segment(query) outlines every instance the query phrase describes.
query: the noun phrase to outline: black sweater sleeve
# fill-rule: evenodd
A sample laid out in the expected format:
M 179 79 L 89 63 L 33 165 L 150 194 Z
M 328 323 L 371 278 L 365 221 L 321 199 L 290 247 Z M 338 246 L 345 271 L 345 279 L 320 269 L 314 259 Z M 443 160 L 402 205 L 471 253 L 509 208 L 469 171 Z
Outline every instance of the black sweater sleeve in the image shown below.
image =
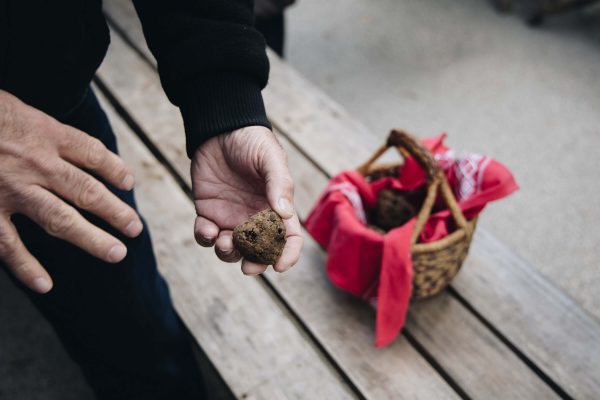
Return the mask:
M 265 111 L 261 93 L 268 80 L 269 64 L 266 54 L 264 38 L 253 26 L 253 0 L 133 0 L 144 29 L 144 33 L 149 46 L 157 61 L 162 84 L 170 101 L 180 107 L 184 122 L 187 140 L 187 154 L 191 157 L 198 146 L 208 139 L 219 134 L 250 125 L 260 125 L 270 127 Z

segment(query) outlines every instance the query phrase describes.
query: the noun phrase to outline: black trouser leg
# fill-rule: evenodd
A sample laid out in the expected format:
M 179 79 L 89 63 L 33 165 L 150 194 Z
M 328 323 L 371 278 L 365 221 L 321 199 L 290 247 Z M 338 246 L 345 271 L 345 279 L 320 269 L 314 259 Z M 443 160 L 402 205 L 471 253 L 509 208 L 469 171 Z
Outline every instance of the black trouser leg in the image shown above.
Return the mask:
M 158 272 L 147 226 L 139 237 L 132 239 L 123 236 L 104 222 L 86 212 L 80 211 L 88 220 L 122 240 L 128 248 L 128 255 L 120 264 L 108 264 L 63 241 L 50 236 L 24 216 L 14 216 L 13 220 L 26 246 L 48 271 L 54 280 L 54 289 L 46 295 L 38 295 L 21 286 L 36 306 L 50 322 L 70 355 L 81 367 L 86 377 L 99 399 L 199 399 L 204 397 L 202 380 L 193 356 L 190 335 L 173 308 L 167 286 Z M 107 147 L 116 152 L 116 141 L 107 119 L 90 89 L 83 103 L 62 122 L 78 128 L 101 140 Z M 115 194 L 131 206 L 136 207 L 133 193 L 120 191 L 110 187 Z

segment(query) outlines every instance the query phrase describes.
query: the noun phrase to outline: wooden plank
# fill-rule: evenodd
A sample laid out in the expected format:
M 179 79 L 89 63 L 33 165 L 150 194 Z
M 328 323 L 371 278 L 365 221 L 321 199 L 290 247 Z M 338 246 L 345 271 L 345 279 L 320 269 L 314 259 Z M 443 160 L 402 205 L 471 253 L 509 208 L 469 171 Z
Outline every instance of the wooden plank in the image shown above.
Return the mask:
M 309 239 L 301 262 L 295 270 L 286 274 L 268 274 L 269 278 L 282 295 L 305 320 L 310 321 L 308 327 L 314 335 L 323 340 L 324 347 L 340 362 L 363 392 L 375 397 L 393 397 L 399 393 L 393 385 L 394 380 L 407 375 L 395 361 L 406 357 L 402 354 L 406 346 L 400 344 L 379 352 L 364 344 L 372 342 L 373 313 L 369 308 L 334 290 L 328 283 L 323 271 L 323 252 Z M 475 397 L 498 397 L 506 393 L 509 386 L 514 397 L 531 397 L 542 394 L 549 399 L 554 395 L 549 388 L 541 381 L 505 346 L 455 300 L 446 294 L 435 303 L 425 306 L 423 302 L 409 319 L 408 329 L 420 341 L 427 344 L 428 350 L 453 377 L 467 393 Z M 326 183 L 326 179 L 286 141 L 282 140 L 290 158 L 290 164 L 297 186 L 297 203 L 300 214 L 305 214 Z M 139 109 L 136 103 L 141 99 L 131 98 L 125 93 L 122 100 L 128 104 L 138 120 L 144 120 L 145 128 L 152 132 L 152 110 Z M 133 59 L 128 59 L 124 47 L 113 60 L 128 63 L 139 77 L 144 67 Z M 444 324 L 439 323 L 440 309 L 453 311 Z M 307 287 L 312 292 L 318 287 L 325 295 L 307 297 Z M 170 160 L 178 156 L 165 149 L 165 156 Z M 478 365 L 490 365 L 489 360 L 494 360 L 490 368 L 472 368 Z M 464 348 L 464 352 L 448 351 L 458 346 Z M 369 360 L 375 367 L 365 368 L 365 360 Z M 110 72 L 101 75 L 110 81 Z M 164 139 L 159 138 L 155 141 L 159 147 Z M 134 77 L 122 79 L 132 84 Z M 323 306 L 323 301 L 327 301 L 326 310 L 320 310 Z M 353 340 L 348 340 L 348 331 L 353 335 Z M 157 88 L 152 95 L 161 96 Z M 179 172 L 187 174 L 187 167 Z M 378 379 L 374 381 L 372 375 L 378 375 Z M 119 70 L 116 64 L 114 70 Z
M 455 393 L 423 358 L 403 337 L 394 344 L 395 351 L 380 352 L 373 347 L 373 312 L 362 304 L 362 312 L 356 310 L 357 302 L 333 289 L 324 278 L 320 268 L 305 268 L 298 266 L 292 271 L 282 274 L 298 280 L 299 285 L 292 295 L 288 295 L 279 290 L 280 295 L 284 295 L 289 304 L 301 317 L 312 333 L 328 351 L 334 349 L 337 362 L 344 366 L 347 374 L 367 398 L 456 398 Z M 126 105 L 137 121 L 170 161 L 181 155 L 170 150 L 177 145 L 183 146 L 183 130 L 178 112 L 171 108 L 158 105 L 158 113 L 150 98 L 158 98 L 165 102 L 155 71 L 150 69 L 128 50 L 117 36 L 113 36 L 113 44 L 109 54 L 98 75 L 109 88 L 114 89 L 119 101 Z M 187 161 L 178 160 L 173 164 L 180 175 L 189 182 Z M 313 187 L 307 179 L 299 179 L 299 193 L 302 186 Z M 313 198 L 303 197 L 300 193 L 296 200 L 303 199 L 303 204 L 313 203 Z M 317 300 L 314 308 L 306 300 Z M 308 283 L 304 284 L 298 278 L 308 278 Z M 345 345 L 345 342 L 354 342 L 352 346 Z M 303 303 L 302 310 L 296 307 Z M 306 248 L 316 249 L 313 242 L 311 247 Z M 379 386 L 377 382 L 386 382 Z M 106 2 L 107 8 L 112 3 Z M 270 276 L 271 282 L 277 283 Z M 163 145 L 170 142 L 169 147 Z
M 489 321 L 545 373 L 571 395 L 580 398 L 599 398 L 600 388 L 600 323 L 579 307 L 576 302 L 546 280 L 532 267 L 483 229 L 478 229 L 469 258 L 452 286 L 482 315 Z M 290 133 L 291 139 L 304 151 L 313 156 L 318 165 L 330 174 L 336 174 L 341 167 L 355 167 L 356 163 L 366 159 L 379 143 L 372 138 L 369 146 L 356 146 L 347 142 L 364 143 L 364 138 L 373 136 L 350 116 L 325 95 L 280 60 L 271 57 L 272 72 L 266 96 L 270 117 L 279 128 Z M 316 139 L 320 140 L 318 145 L 314 144 Z
M 405 328 L 427 351 L 471 398 L 557 398 L 556 394 L 531 371 L 518 357 L 487 329 L 454 298 L 447 293 L 442 293 L 433 299 L 412 303 Z M 290 276 L 268 272 L 270 278 L 277 281 L 277 287 L 285 298 L 302 297 L 303 287 L 320 285 L 335 291 L 328 283 L 324 270 L 324 252 L 308 237 L 302 259 L 297 267 L 302 269 L 302 276 Z M 279 138 L 287 152 L 291 171 L 297 186 L 296 195 L 296 205 L 300 216 L 305 215 L 327 183 L 326 178 L 313 166 L 284 138 Z M 363 359 L 375 357 L 378 365 L 390 366 L 390 361 L 386 356 L 399 357 L 395 345 L 379 353 L 365 351 L 364 342 L 373 341 L 372 332 L 365 333 L 358 324 L 352 324 L 354 333 L 359 340 L 348 341 L 342 338 L 329 349 L 334 353 L 356 346 L 352 351 Z M 334 293 L 321 322 L 327 329 L 336 330 L 340 314 L 347 313 L 358 320 L 369 321 L 362 313 L 372 316 L 372 310 L 356 300 L 353 309 L 339 309 L 338 305 L 348 299 L 343 293 Z M 305 296 L 296 306 L 302 315 L 319 306 L 318 299 Z M 309 274 L 304 274 L 308 270 L 316 270 Z
M 583 399 L 600 399 L 600 323 L 586 312 L 572 299 L 546 279 L 528 263 L 500 242 L 489 231 L 481 230 L 475 236 L 469 257 L 453 287 L 493 324 L 505 336 L 573 397 Z
M 184 321 L 237 397 L 243 398 L 294 399 L 318 398 L 346 399 L 355 397 L 336 372 L 297 328 L 286 311 L 274 299 L 259 279 L 242 276 L 237 266 L 226 266 L 218 261 L 211 250 L 199 248 L 193 238 L 192 227 L 195 211 L 192 203 L 166 171 L 116 115 L 110 106 L 101 98 L 118 138 L 121 154 L 136 173 L 136 193 L 139 206 L 151 229 L 154 247 L 161 271 L 169 283 L 176 308 Z
M 453 285 L 466 300 L 470 303 L 507 338 L 517 346 L 553 380 L 566 389 L 571 395 L 583 398 L 597 397 L 600 392 L 600 385 L 596 371 L 600 370 L 599 322 L 580 309 L 575 302 L 540 276 L 535 270 L 502 246 L 489 233 L 479 229 L 466 264 Z M 366 158 L 374 146 L 372 135 L 325 95 L 276 58 L 272 57 L 272 71 L 270 84 L 265 94 L 271 118 L 276 126 L 293 133 L 292 139 L 304 150 L 315 156 L 317 163 L 331 175 L 342 168 L 353 167 L 356 161 Z M 363 146 L 366 137 L 371 144 Z M 326 149 L 337 149 L 334 155 Z M 136 33 L 134 29 L 126 33 Z M 544 321 L 540 329 L 539 321 Z M 538 285 L 534 290 L 531 285 Z
M 506 396 L 513 398 L 557 398 L 556 394 L 546 385 L 474 317 L 467 312 L 456 300 L 446 293 L 431 300 L 413 305 L 407 320 L 406 329 L 453 379 L 470 398 L 502 398 Z M 377 350 L 372 347 L 374 318 L 373 310 L 365 304 L 331 287 L 324 272 L 325 254 L 310 237 L 294 275 L 284 276 L 269 271 L 268 275 L 285 298 L 290 301 L 302 316 L 310 315 L 312 309 L 318 307 L 325 309 L 317 315 L 311 315 L 314 330 L 322 336 L 328 335 L 336 339 L 326 346 L 334 358 L 342 362 L 345 369 L 358 371 L 352 377 L 358 381 L 363 376 L 367 376 L 361 389 L 375 398 L 396 398 L 397 393 L 393 388 L 395 379 L 400 379 L 410 371 L 398 370 L 397 361 L 405 349 L 402 341 L 397 341 L 386 349 Z M 317 287 L 329 293 L 328 304 L 322 304 L 323 299 L 306 295 L 306 287 Z M 376 365 L 378 372 L 372 372 L 363 364 L 367 361 Z M 352 353 L 353 357 L 344 356 L 348 352 Z
M 470 254 L 461 272 L 454 281 L 453 286 L 463 298 L 551 379 L 563 388 L 570 395 L 579 398 L 599 398 L 600 391 L 600 322 L 588 314 L 571 298 L 546 280 L 531 266 L 483 229 L 478 229 Z M 369 132 L 324 94 L 277 58 L 271 57 L 272 71 L 269 86 L 265 94 L 271 119 L 305 152 L 311 155 L 319 166 L 329 174 L 336 174 L 341 167 L 355 167 L 357 163 L 368 158 L 384 136 L 375 141 Z M 371 145 L 363 146 L 365 138 L 370 138 Z M 362 144 L 357 147 L 353 142 Z

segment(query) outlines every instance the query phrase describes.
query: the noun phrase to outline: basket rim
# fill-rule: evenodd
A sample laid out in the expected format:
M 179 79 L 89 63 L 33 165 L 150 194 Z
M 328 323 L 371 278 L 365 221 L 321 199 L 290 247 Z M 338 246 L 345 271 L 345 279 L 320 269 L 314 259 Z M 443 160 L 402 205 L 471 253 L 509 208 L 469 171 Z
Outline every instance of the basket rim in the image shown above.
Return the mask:
M 463 240 L 471 241 L 472 235 L 468 235 L 466 229 L 461 228 L 437 241 L 429 243 L 418 243 L 414 244 L 411 250 L 412 255 L 418 255 L 428 253 L 432 253 L 440 251 L 449 247 Z M 471 226 L 471 232 L 474 233 L 478 217 L 476 217 L 466 222 Z

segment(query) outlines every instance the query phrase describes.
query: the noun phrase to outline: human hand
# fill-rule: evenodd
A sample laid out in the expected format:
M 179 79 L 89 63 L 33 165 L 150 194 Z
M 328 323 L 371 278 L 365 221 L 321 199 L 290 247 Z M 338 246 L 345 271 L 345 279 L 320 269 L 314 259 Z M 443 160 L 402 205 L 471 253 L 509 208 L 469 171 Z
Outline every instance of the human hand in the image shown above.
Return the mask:
M 107 262 L 116 263 L 125 257 L 127 250 L 122 242 L 89 222 L 74 208 L 67 201 L 98 216 L 129 237 L 136 237 L 142 231 L 142 224 L 136 212 L 112 193 L 100 182 L 83 169 L 92 171 L 119 189 L 130 190 L 134 184 L 134 179 L 128 168 L 118 156 L 111 152 L 98 140 L 74 128 L 60 123 L 44 113 L 25 104 L 7 92 L 0 90 L 0 259 L 14 276 L 25 285 L 36 292 L 45 293 L 51 289 L 53 284 L 49 275 L 35 258 L 25 248 L 11 219 L 12 215 L 17 213 L 25 215 L 39 225 L 49 234 L 62 239 Z
M 287 241 L 281 256 L 273 268 L 280 273 L 286 271 L 298 261 L 303 244 L 303 240 L 298 216 L 293 209 L 293 183 L 288 170 L 286 154 L 270 130 L 261 126 L 252 126 L 214 137 L 198 148 L 193 156 L 191 170 L 193 194 L 197 215 L 194 232 L 197 242 L 204 247 L 215 246 L 215 252 L 220 259 L 226 262 L 238 262 L 241 257 L 238 251 L 233 247 L 232 238 L 233 228 L 253 214 L 270 207 L 282 217 L 286 230 Z M 268 266 L 243 260 L 241 269 L 244 274 L 255 275 L 264 272 Z

